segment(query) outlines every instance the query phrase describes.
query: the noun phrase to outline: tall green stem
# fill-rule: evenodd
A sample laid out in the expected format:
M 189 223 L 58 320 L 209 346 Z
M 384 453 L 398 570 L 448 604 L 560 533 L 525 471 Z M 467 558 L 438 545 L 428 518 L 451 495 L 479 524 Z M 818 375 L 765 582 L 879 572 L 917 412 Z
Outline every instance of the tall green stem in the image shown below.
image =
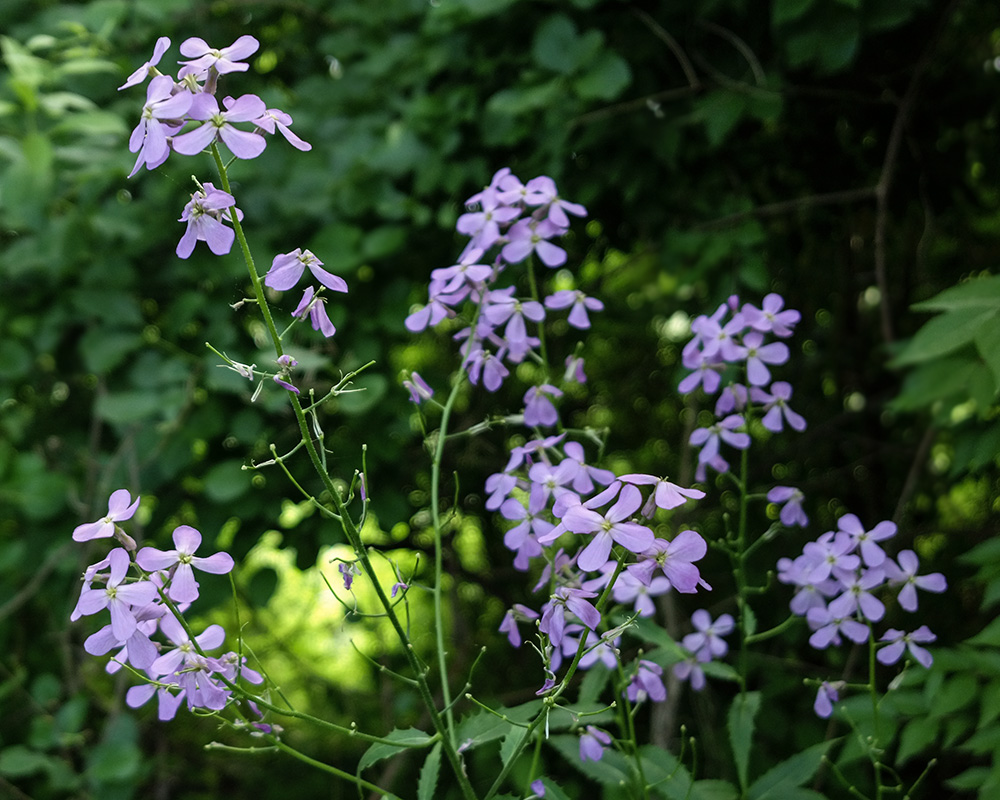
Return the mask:
M 404 654 L 417 682 L 418 690 L 436 731 L 441 734 L 443 748 L 466 800 L 476 800 L 476 795 L 466 774 L 463 764 L 435 702 L 426 679 L 426 669 L 417 656 L 403 626 L 381 584 L 353 519 L 348 512 L 338 489 L 323 465 L 323 461 L 315 446 L 305 413 L 298 396 L 289 392 L 289 398 L 302 439 L 313 467 L 330 497 L 348 542 L 357 555 L 363 571 L 368 576 L 387 617 L 402 645 Z M 283 354 L 280 338 L 273 320 L 253 258 L 239 219 L 233 212 L 231 222 L 245 259 L 257 301 L 277 354 Z M 223 190 L 231 194 L 227 171 L 217 146 L 212 144 L 211 152 L 217 166 Z

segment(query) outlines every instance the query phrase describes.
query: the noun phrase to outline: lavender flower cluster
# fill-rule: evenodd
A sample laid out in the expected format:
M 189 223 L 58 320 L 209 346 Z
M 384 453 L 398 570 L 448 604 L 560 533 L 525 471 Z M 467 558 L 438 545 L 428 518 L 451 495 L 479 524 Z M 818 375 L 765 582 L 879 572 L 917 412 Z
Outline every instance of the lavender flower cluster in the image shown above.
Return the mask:
M 874 643 L 874 624 L 882 620 L 886 612 L 885 603 L 875 593 L 895 590 L 898 605 L 907 612 L 916 612 L 918 608 L 917 589 L 938 593 L 948 588 L 943 574 L 918 575 L 919 560 L 914 550 L 901 550 L 893 560 L 879 544 L 897 535 L 897 525 L 884 520 L 868 531 L 855 514 L 845 514 L 837 520 L 837 531 L 828 531 L 804 546 L 801 554 L 794 559 L 784 558 L 778 561 L 779 581 L 797 588 L 789 606 L 794 615 L 804 616 L 812 634 L 808 642 L 817 649 L 841 645 L 845 639 L 856 644 Z M 921 666 L 930 667 L 933 656 L 921 645 L 934 641 L 936 637 L 925 624 L 910 632 L 889 628 L 878 640 L 877 661 L 889 665 L 897 663 L 906 650 Z M 843 687 L 840 682 L 822 682 L 813 708 L 820 717 L 829 717 Z
M 521 263 L 534 254 L 547 268 L 559 268 L 567 262 L 566 250 L 551 241 L 569 232 L 569 215 L 586 216 L 585 207 L 560 198 L 554 180 L 542 175 L 523 183 L 506 167 L 495 174 L 490 184 L 465 202 L 472 209 L 458 218 L 457 231 L 471 238 L 455 265 L 432 271 L 427 304 L 407 316 L 405 326 L 414 333 L 457 316 L 457 309 L 470 300 L 479 309 L 474 323 L 455 334 L 455 339 L 462 342 L 463 365 L 472 383 L 496 392 L 510 373 L 507 365 L 518 365 L 528 358 L 538 360 L 540 339 L 529 332 L 529 325 L 542 325 L 549 310 L 569 309 L 568 324 L 583 331 L 591 326 L 587 311 L 601 311 L 604 303 L 577 290 L 562 290 L 540 299 L 515 297 L 516 287 L 497 288 L 497 282 L 510 266 Z M 558 388 L 545 384 L 531 390 L 532 401 L 526 406 L 525 421 L 527 425 L 555 425 L 550 399 L 562 395 Z M 566 380 L 584 381 L 582 361 L 571 357 L 566 360 Z M 490 250 L 496 254 L 490 263 L 482 263 Z
M 714 408 L 717 421 L 710 426 L 696 429 L 691 435 L 690 444 L 700 447 L 695 480 L 704 482 L 708 466 L 720 473 L 728 472 L 730 466 L 720 451 L 722 443 L 741 450 L 750 446 L 750 436 L 745 431 L 747 409 L 752 405 L 760 410 L 762 425 L 774 433 L 783 431 L 785 423 L 798 432 L 805 429 L 806 421 L 787 405 L 793 393 L 790 384 L 784 381 L 772 382 L 769 367 L 786 363 L 790 357 L 787 345 L 780 341 L 768 341 L 768 337 L 788 338 L 801 317 L 798 311 L 784 308 L 784 299 L 774 292 L 765 296 L 760 309 L 749 303 L 741 305 L 738 296 L 732 296 L 710 316 L 702 315 L 693 320 L 691 327 L 694 336 L 682 351 L 682 364 L 693 371 L 681 381 L 678 388 L 683 393 L 690 393 L 701 387 L 707 395 L 713 395 L 722 388 Z M 723 377 L 736 370 L 738 379 L 732 379 L 723 384 Z
M 172 152 L 187 156 L 197 155 L 221 141 L 237 159 L 256 159 L 266 148 L 265 135 L 281 134 L 293 147 L 306 152 L 312 147 L 291 131 L 292 117 L 278 108 L 269 108 L 258 95 L 224 96 L 221 109 L 217 97 L 219 76 L 248 71 L 246 59 L 259 49 L 258 40 L 246 34 L 227 47 L 215 49 L 199 38 L 189 38 L 180 45 L 180 53 L 190 59 L 181 63 L 176 79 L 161 73 L 157 66 L 171 44 L 166 36 L 157 40 L 152 58 L 135 71 L 119 89 L 135 86 L 150 78 L 140 120 L 130 137 L 129 150 L 138 154 L 130 178 L 144 166 L 151 171 L 164 163 Z M 234 196 L 208 182 L 199 183 L 178 219 L 187 226 L 176 248 L 177 256 L 185 259 L 191 256 L 198 241 L 204 241 L 214 255 L 228 255 L 237 237 L 231 224 L 244 218 Z M 264 284 L 277 291 L 292 290 L 307 269 L 322 286 L 333 292 L 348 292 L 347 282 L 323 269 L 323 263 L 309 250 L 298 249 L 275 256 Z M 320 289 L 308 285 L 291 316 L 310 320 L 313 329 L 330 338 L 335 332 Z M 299 392 L 284 376 L 274 376 L 276 382 L 288 391 Z M 248 376 L 253 380 L 253 368 L 247 368 Z M 237 126 L 246 123 L 249 130 Z
M 705 494 L 653 475 L 635 473 L 621 476 L 589 464 L 583 437 L 563 432 L 549 435 L 542 429 L 562 428 L 557 405 L 564 392 L 554 384 L 540 383 L 525 391 L 522 421 L 532 431 L 527 442 L 512 448 L 505 468 L 486 480 L 486 508 L 513 523 L 503 538 L 518 570 L 527 571 L 537 562 L 542 570 L 534 589 L 546 598 L 536 610 L 519 603 L 507 612 L 500 627 L 514 647 L 523 643 L 518 623 L 531 622 L 537 627 L 545 677 L 540 696 L 555 688 L 557 670 L 585 644 L 580 669 L 601 662 L 613 669 L 619 665 L 618 630 L 599 634 L 603 619 L 593 602 L 615 576 L 613 599 L 645 617 L 654 614 L 652 598 L 673 589 L 689 594 L 708 587 L 695 565 L 708 551 L 704 539 L 694 531 L 681 530 L 669 541 L 657 537 L 649 525 L 659 509 L 670 510 Z M 495 392 L 511 374 L 510 367 L 529 359 L 543 364 L 540 329 L 554 310 L 568 310 L 567 324 L 580 331 L 591 327 L 589 313 L 603 310 L 603 302 L 575 289 L 557 291 L 540 299 L 529 274 L 532 297 L 518 297 L 514 266 L 527 262 L 533 254 L 549 269 L 565 266 L 568 254 L 554 240 L 568 232 L 569 214 L 584 217 L 585 207 L 562 199 L 552 178 L 543 175 L 523 183 L 506 168 L 497 172 L 489 185 L 466 201 L 470 210 L 458 218 L 457 230 L 470 238 L 455 266 L 432 271 L 428 303 L 410 314 L 405 324 L 413 333 L 457 317 L 467 308 L 472 321 L 454 336 L 462 345 L 462 363 L 472 383 Z M 666 699 L 660 664 L 639 659 L 622 691 L 634 702 Z M 581 758 L 598 759 L 610 737 L 589 725 L 581 738 Z M 404 384 L 416 404 L 433 398 L 434 390 L 415 372 Z M 576 353 L 565 360 L 564 383 L 586 382 L 583 358 Z M 498 289 L 502 277 L 512 284 Z
M 99 561 L 86 568 L 80 597 L 71 615 L 71 620 L 108 610 L 111 622 L 86 639 L 84 647 L 89 654 L 101 657 L 118 648 L 105 668 L 112 674 L 126 665 L 146 675 L 149 682 L 129 688 L 125 700 L 130 707 L 139 707 L 157 695 L 159 719 L 172 720 L 183 701 L 189 709 L 220 711 L 231 701 L 235 684 L 241 678 L 255 685 L 264 682 L 261 675 L 246 665 L 246 658 L 232 651 L 219 656 L 208 656 L 206 652 L 220 648 L 226 637 L 222 627 L 214 623 L 195 636 L 181 616 L 199 596 L 199 585 L 193 570 L 214 574 L 228 574 L 234 567 L 233 557 L 223 551 L 204 557 L 195 555 L 202 541 L 200 532 L 184 524 L 173 530 L 174 549 L 164 551 L 149 546 L 138 549 L 135 540 L 118 524 L 132 518 L 140 503 L 123 488 L 111 494 L 106 515 L 97 521 L 76 526 L 71 538 L 79 542 L 111 537 L 120 544 Z M 256 720 L 250 724 L 255 731 L 272 732 L 272 726 Z M 254 703 L 248 702 L 249 713 L 257 719 L 262 716 Z M 168 641 L 164 643 L 153 638 L 158 632 Z

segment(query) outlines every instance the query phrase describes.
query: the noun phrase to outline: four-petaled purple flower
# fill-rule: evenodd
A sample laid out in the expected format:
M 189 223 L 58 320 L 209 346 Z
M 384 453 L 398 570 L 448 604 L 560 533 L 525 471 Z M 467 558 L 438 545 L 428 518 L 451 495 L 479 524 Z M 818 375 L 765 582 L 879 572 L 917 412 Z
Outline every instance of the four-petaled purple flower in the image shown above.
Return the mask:
M 205 182 L 201 188 L 191 195 L 191 199 L 185 207 L 179 220 L 187 223 L 187 228 L 176 248 L 177 256 L 186 260 L 192 253 L 197 241 L 205 241 L 211 251 L 216 255 L 224 255 L 229 253 L 235 239 L 234 231 L 222 223 L 224 219 L 231 219 L 230 215 L 235 212 L 238 220 L 242 218 L 242 212 L 235 208 L 235 198 L 230 194 L 215 188 L 211 182 Z
M 203 123 L 192 130 L 173 138 L 173 150 L 183 155 L 196 155 L 220 138 L 237 159 L 253 159 L 260 155 L 266 147 L 266 142 L 261 135 L 234 127 L 232 123 L 252 121 L 267 112 L 264 102 L 255 95 L 246 94 L 237 99 L 227 97 L 223 99 L 224 110 L 220 110 L 216 96 L 203 92 L 195 95 L 188 111 L 189 118 Z
M 214 574 L 225 574 L 233 569 L 234 563 L 232 556 L 222 551 L 207 557 L 200 557 L 193 555 L 203 540 L 200 532 L 188 525 L 181 525 L 174 529 L 172 536 L 175 546 L 173 550 L 163 551 L 150 547 L 145 547 L 139 551 L 136 557 L 136 563 L 145 570 L 152 571 L 169 570 L 173 573 L 167 594 L 171 600 L 181 603 L 192 601 L 198 597 L 198 584 L 194 576 L 193 568 Z
M 94 522 L 81 524 L 75 528 L 72 534 L 73 541 L 81 542 L 93 539 L 111 537 L 115 535 L 116 527 L 116 522 L 128 520 L 133 516 L 139 505 L 140 500 L 138 496 L 132 502 L 130 493 L 124 489 L 119 489 L 111 494 L 108 504 L 108 512 L 106 516 Z

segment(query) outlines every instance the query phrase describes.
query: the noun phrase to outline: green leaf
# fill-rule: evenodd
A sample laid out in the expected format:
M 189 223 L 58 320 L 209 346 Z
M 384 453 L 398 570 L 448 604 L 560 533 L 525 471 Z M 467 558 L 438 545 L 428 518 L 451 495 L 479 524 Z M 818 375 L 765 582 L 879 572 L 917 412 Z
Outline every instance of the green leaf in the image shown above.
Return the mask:
M 532 48 L 532 56 L 539 66 L 564 74 L 570 74 L 578 66 L 575 54 L 577 47 L 577 33 L 573 22 L 561 13 L 550 17 L 540 24 L 536 30 Z
M 975 375 L 979 372 L 987 372 L 986 368 L 976 359 L 963 351 L 944 358 L 934 360 L 918 365 L 907 374 L 900 394 L 889 404 L 894 411 L 911 411 L 923 409 L 936 403 L 937 401 L 957 395 L 959 400 L 964 402 L 969 396 Z
M 727 721 L 729 736 L 741 789 L 746 791 L 748 784 L 749 760 L 754 730 L 755 717 L 761 705 L 761 692 L 749 692 L 735 697 L 729 711 Z
M 990 320 L 979 329 L 974 338 L 974 342 L 980 355 L 991 371 L 996 385 L 1000 387 L 1000 315 Z
M 950 311 L 964 309 L 1000 309 L 1000 276 L 991 276 L 965 282 L 947 289 L 927 300 L 911 305 L 911 309 L 915 311 Z
M 811 746 L 773 767 L 753 783 L 749 790 L 749 800 L 783 800 L 789 796 L 789 789 L 800 786 L 811 778 L 818 768 L 826 752 L 833 743 L 832 739 Z
M 799 18 L 812 6 L 815 0 L 775 0 L 772 7 L 772 23 L 776 25 L 781 25 L 790 22 Z
M 695 103 L 695 115 L 704 125 L 709 143 L 713 146 L 717 146 L 722 143 L 744 115 L 747 108 L 747 96 L 740 92 L 725 90 L 716 90 L 709 93 Z
M 923 362 L 952 352 L 973 341 L 982 327 L 994 321 L 998 315 L 998 310 L 967 307 L 947 312 L 930 320 L 921 327 L 910 341 L 891 363 L 895 367 Z
M 45 755 L 30 749 L 22 745 L 15 745 L 0 751 L 0 775 L 12 778 L 19 778 L 34 774 L 47 769 L 49 758 Z
M 978 646 L 996 647 L 1000 647 L 1000 616 L 992 620 L 984 629 L 972 637 L 966 640 L 967 644 Z M 975 563 L 966 554 L 965 563 Z M 994 542 L 1000 542 L 1000 540 L 991 540 Z
M 218 503 L 228 503 L 244 495 L 251 487 L 251 471 L 241 469 L 244 465 L 242 460 L 228 460 L 215 464 L 206 474 L 204 480 L 204 490 L 208 498 Z
M 438 741 L 431 749 L 420 772 L 417 789 L 417 800 L 433 800 L 436 793 L 440 767 L 442 743 Z
M 161 397 L 157 393 L 141 391 L 126 391 L 100 395 L 95 402 L 94 409 L 98 417 L 110 423 L 123 425 L 132 423 L 156 416 L 161 407 Z
M 111 329 L 101 326 L 94 326 L 85 332 L 78 343 L 84 366 L 88 371 L 99 373 L 107 373 L 123 362 L 130 353 L 144 345 L 140 332 Z
M 626 61 L 614 52 L 604 50 L 590 64 L 587 71 L 573 81 L 573 87 L 578 95 L 583 99 L 609 101 L 618 98 L 631 81 L 631 71 Z
M 578 696 L 578 700 L 581 704 L 596 702 L 609 680 L 611 673 L 602 663 L 599 662 L 587 670 L 581 682 Z
M 433 738 L 426 733 L 412 727 L 407 729 L 395 729 L 382 738 L 390 740 L 391 744 L 387 742 L 379 742 L 372 744 L 362 757 L 358 765 L 358 772 L 362 771 L 373 764 L 381 760 L 397 754 L 405 749 L 426 746 Z
M 617 788 L 629 783 L 629 768 L 621 754 L 609 748 L 604 753 L 600 761 L 581 761 L 579 754 L 579 737 L 574 735 L 559 735 L 550 737 L 549 742 L 566 760 L 570 764 L 587 777 L 605 786 Z

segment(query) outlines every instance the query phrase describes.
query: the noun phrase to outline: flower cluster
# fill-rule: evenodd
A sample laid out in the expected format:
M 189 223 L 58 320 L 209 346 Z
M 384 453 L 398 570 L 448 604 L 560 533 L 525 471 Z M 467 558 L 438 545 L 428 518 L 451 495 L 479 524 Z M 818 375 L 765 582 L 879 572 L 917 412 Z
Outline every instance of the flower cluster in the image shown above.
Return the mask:
M 902 550 L 894 559 L 886 554 L 881 543 L 895 537 L 897 526 L 884 520 L 868 531 L 855 514 L 845 514 L 837 520 L 837 531 L 828 531 L 804 546 L 801 554 L 794 559 L 785 558 L 778 561 L 778 579 L 797 588 L 789 606 L 794 614 L 804 616 L 812 632 L 809 641 L 814 648 L 822 649 L 848 641 L 863 644 L 875 640 L 874 624 L 881 622 L 886 612 L 885 602 L 878 595 L 895 588 L 898 605 L 909 613 L 918 609 L 917 589 L 932 592 L 943 592 L 947 586 L 944 576 L 939 573 L 918 576 L 919 560 L 913 550 Z M 921 666 L 929 667 L 933 657 L 922 645 L 935 640 L 935 636 L 925 624 L 910 632 L 889 628 L 878 640 L 877 661 L 887 665 L 897 663 L 906 649 Z M 815 707 L 820 716 L 829 716 L 843 686 L 824 682 L 819 689 Z
M 525 572 L 537 563 L 542 574 L 534 589 L 545 597 L 537 609 L 516 603 L 499 626 L 514 647 L 523 643 L 519 623 L 537 625 L 546 678 L 539 695 L 552 689 L 559 666 L 582 650 L 581 669 L 600 662 L 615 670 L 619 631 L 600 633 L 607 627 L 594 602 L 609 587 L 615 602 L 642 617 L 654 614 L 653 598 L 673 589 L 687 594 L 706 586 L 695 564 L 708 551 L 705 541 L 695 531 L 681 530 L 669 541 L 656 537 L 650 525 L 659 508 L 669 510 L 705 495 L 699 490 L 681 487 L 661 477 L 638 473 L 619 476 L 590 463 L 585 444 L 591 437 L 544 433 L 544 429 L 562 428 L 557 404 L 565 392 L 557 385 L 543 381 L 526 389 L 522 422 L 532 431 L 527 442 L 512 447 L 505 468 L 486 480 L 486 507 L 511 523 L 503 541 L 514 554 L 514 568 Z M 489 185 L 468 199 L 469 211 L 458 218 L 457 230 L 470 238 L 456 265 L 432 272 L 428 303 L 409 314 L 405 324 L 414 333 L 457 317 L 471 306 L 469 324 L 454 336 L 462 343 L 462 362 L 471 382 L 495 392 L 512 373 L 512 367 L 528 359 L 545 366 L 542 328 L 552 311 L 567 310 L 566 324 L 579 331 L 590 329 L 590 313 L 603 310 L 603 302 L 576 289 L 560 289 L 542 297 L 527 265 L 531 297 L 518 296 L 514 267 L 534 255 L 549 269 L 565 266 L 568 255 L 554 240 L 568 232 L 569 215 L 585 216 L 584 207 L 561 199 L 554 181 L 545 175 L 523 183 L 507 168 L 495 173 Z M 633 701 L 666 699 L 661 665 L 639 659 L 622 691 Z M 589 727 L 581 739 L 581 757 L 599 759 L 607 734 Z M 403 382 L 415 404 L 432 398 L 434 391 L 419 374 L 413 373 Z M 563 385 L 587 381 L 579 352 L 566 359 Z
M 526 261 L 533 254 L 549 269 L 561 267 L 568 261 L 566 251 L 553 241 L 569 232 L 569 214 L 582 217 L 587 213 L 583 206 L 562 199 L 552 178 L 543 175 L 522 183 L 507 167 L 494 174 L 491 184 L 465 201 L 470 210 L 459 217 L 456 228 L 470 238 L 456 265 L 432 271 L 428 302 L 405 318 L 408 330 L 418 332 L 457 316 L 461 307 L 469 300 L 476 306 L 475 318 L 454 337 L 462 343 L 463 365 L 472 383 L 496 392 L 510 373 L 509 368 L 531 358 L 537 360 L 540 340 L 531 330 L 545 321 L 548 311 L 569 309 L 567 324 L 581 331 L 590 327 L 589 311 L 602 311 L 604 303 L 577 290 L 559 290 L 547 296 L 518 297 L 514 286 L 500 287 L 498 283 L 509 267 Z M 532 402 L 526 397 L 526 419 L 529 425 L 552 426 L 557 422 L 550 398 L 560 396 L 560 390 L 544 384 L 529 392 Z M 568 379 L 584 380 L 581 362 L 566 363 Z
M 165 36 L 157 41 L 152 58 L 133 73 L 119 89 L 135 86 L 150 78 L 140 120 L 130 137 L 129 149 L 138 156 L 129 178 L 135 175 L 144 164 L 151 171 L 164 163 L 171 153 L 192 156 L 221 141 L 237 159 L 254 159 L 266 149 L 266 136 L 279 132 L 293 147 L 306 152 L 312 147 L 291 131 L 292 117 L 281 109 L 269 108 L 258 95 L 224 96 L 220 107 L 217 95 L 219 76 L 248 70 L 247 58 L 257 51 L 260 42 L 246 34 L 227 47 L 216 50 L 199 38 L 189 38 L 180 45 L 180 52 L 190 60 L 182 61 L 176 79 L 161 73 L 157 66 L 171 43 Z M 187 225 L 175 251 L 180 258 L 190 258 L 198 241 L 204 241 L 214 255 L 228 255 L 236 239 L 231 221 L 243 219 L 233 196 L 205 181 L 193 192 L 179 220 Z M 306 268 L 323 287 L 334 292 L 348 292 L 346 281 L 322 269 L 322 262 L 308 250 L 297 249 L 274 258 L 264 284 L 280 292 L 295 287 Z M 308 317 L 313 328 L 328 338 L 336 332 L 326 311 L 322 290 L 308 285 L 292 316 L 303 319 Z
M 127 704 L 136 708 L 157 694 L 160 720 L 171 720 L 184 700 L 190 709 L 222 710 L 231 700 L 233 686 L 240 677 L 256 685 L 264 682 L 261 675 L 247 666 L 244 658 L 234 651 L 212 657 L 206 653 L 222 646 L 226 632 L 218 625 L 211 625 L 195 636 L 181 616 L 199 595 L 199 586 L 194 570 L 214 574 L 226 574 L 234 568 L 232 556 L 222 551 L 205 557 L 195 555 L 203 537 L 192 526 L 180 525 L 173 532 L 174 549 L 138 548 L 134 540 L 118 524 L 132 518 L 140 503 L 124 488 L 111 494 L 106 517 L 76 527 L 72 539 L 82 542 L 100 538 L 114 538 L 120 545 L 85 570 L 81 593 L 70 620 L 108 610 L 110 622 L 85 640 L 85 651 L 99 657 L 116 650 L 106 669 L 113 673 L 126 664 L 148 676 L 150 682 L 130 688 L 126 696 Z M 162 642 L 154 639 L 158 632 L 168 641 Z
M 717 472 L 728 472 L 729 465 L 721 451 L 722 443 L 740 450 L 750 446 L 750 438 L 746 431 L 746 412 L 752 407 L 760 412 L 762 426 L 773 432 L 781 432 L 786 424 L 797 432 L 805 429 L 806 421 L 788 405 L 793 389 L 786 381 L 772 381 L 769 366 L 784 364 L 789 359 L 789 348 L 782 341 L 768 341 L 768 337 L 787 338 L 800 318 L 799 311 L 784 308 L 784 299 L 773 293 L 765 296 L 760 309 L 749 303 L 741 305 L 738 297 L 732 296 L 710 316 L 702 315 L 693 320 L 691 326 L 694 336 L 682 352 L 682 364 L 692 371 L 678 384 L 681 393 L 690 393 L 701 387 L 707 395 L 719 394 L 714 408 L 716 423 L 697 429 L 691 434 L 690 443 L 700 447 L 696 480 L 704 481 L 708 466 Z

